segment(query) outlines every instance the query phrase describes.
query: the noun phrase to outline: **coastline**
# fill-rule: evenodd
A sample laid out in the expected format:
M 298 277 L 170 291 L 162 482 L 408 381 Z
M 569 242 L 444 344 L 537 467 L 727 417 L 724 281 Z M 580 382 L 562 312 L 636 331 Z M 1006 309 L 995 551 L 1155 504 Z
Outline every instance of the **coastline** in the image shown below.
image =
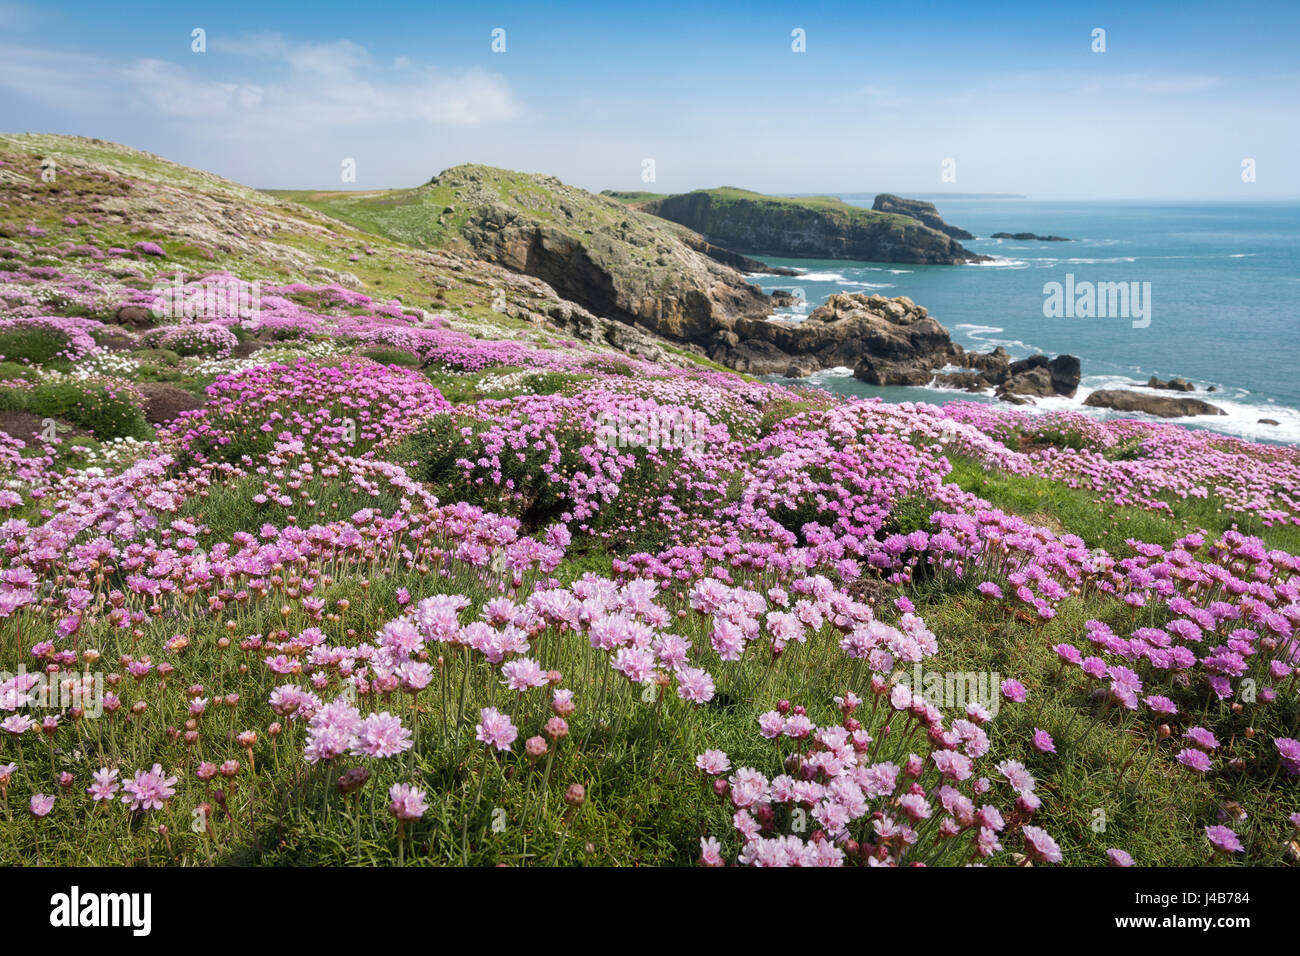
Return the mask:
M 962 269 L 874 262 L 778 260 L 803 270 L 794 278 L 755 274 L 748 277 L 766 291 L 803 286 L 804 307 L 776 309 L 772 317 L 798 322 L 834 292 L 861 292 L 912 298 L 949 330 L 954 342 L 973 352 L 1004 347 L 1014 360 L 1038 353 L 1079 355 L 1083 378 L 1075 398 L 1048 398 L 1023 410 L 1073 411 L 1099 420 L 1128 417 L 1146 421 L 1168 421 L 1270 444 L 1300 443 L 1300 389 L 1278 359 L 1290 333 L 1281 291 L 1297 279 L 1286 272 L 1300 245 L 1300 203 L 1046 203 L 982 199 L 939 203 L 946 220 L 968 227 L 977 237 L 966 246 L 997 258 Z M 1072 275 L 1096 281 L 1151 280 L 1157 305 L 1151 329 L 1133 329 L 1127 319 L 1048 319 L 1041 314 L 1043 285 Z M 1191 395 L 1221 407 L 1227 415 L 1164 419 L 1083 406 L 1089 393 L 1103 388 L 1162 394 L 1144 387 L 1151 376 L 1185 378 L 1197 387 Z M 961 401 L 993 401 L 992 396 L 921 386 L 879 389 L 824 370 L 806 380 L 778 379 L 820 385 L 840 394 L 888 396 L 889 401 L 917 401 L 940 405 Z M 1013 219 L 1033 231 L 1080 237 L 1069 244 L 990 239 L 993 226 Z M 1262 210 L 1265 219 L 1257 225 L 1251 217 Z

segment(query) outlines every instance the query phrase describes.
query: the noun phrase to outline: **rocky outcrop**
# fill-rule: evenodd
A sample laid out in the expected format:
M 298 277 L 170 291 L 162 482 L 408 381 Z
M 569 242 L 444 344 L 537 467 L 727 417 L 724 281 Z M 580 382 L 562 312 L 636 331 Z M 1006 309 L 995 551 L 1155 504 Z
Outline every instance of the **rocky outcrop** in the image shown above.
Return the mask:
M 1183 392 L 1190 392 L 1195 391 L 1195 386 L 1191 383 L 1182 378 L 1177 377 L 1164 381 L 1153 375 L 1149 379 L 1146 386 L 1150 388 Z
M 460 166 L 444 171 L 427 186 L 441 203 L 463 211 L 456 231 L 477 256 L 548 283 L 561 297 L 577 302 L 595 314 L 634 324 L 669 338 L 695 340 L 743 317 L 761 317 L 771 312 L 771 299 L 734 269 L 714 260 L 681 240 L 675 230 L 605 198 L 566 185 L 553 177 L 528 175 L 479 166 Z
M 1015 233 L 999 232 L 992 234 L 991 238 L 1000 239 L 1008 239 L 1020 241 L 1041 241 L 1052 242 L 1075 241 L 1067 238 L 1053 235 L 1041 236 L 1027 232 Z
M 934 384 L 939 387 L 961 389 L 973 392 L 982 392 L 991 388 L 999 399 L 1017 404 L 1025 404 L 1034 397 L 1075 396 L 1081 376 L 1081 363 L 1077 357 L 1063 353 L 1051 359 L 1041 353 L 1013 363 L 1004 349 L 998 346 L 991 354 L 963 353 L 960 364 L 972 371 L 941 373 L 935 376 Z
M 1121 389 L 1105 389 L 1092 392 L 1084 402 L 1087 406 L 1104 408 L 1126 412 L 1140 412 L 1164 418 L 1184 417 L 1206 415 L 1226 415 L 1223 410 L 1200 399 L 1154 395 Z
M 958 241 L 910 216 L 864 209 L 827 197 L 803 198 L 773 197 L 738 189 L 725 188 L 668 196 L 638 204 L 636 208 L 682 225 L 703 235 L 707 241 L 745 254 L 926 264 L 957 264 L 988 259 L 965 249 Z
M 957 386 L 979 391 L 996 386 L 1002 395 L 1073 395 L 1079 381 L 1079 361 L 1072 356 L 1039 356 L 1013 363 L 1001 347 L 988 354 L 967 353 L 925 309 L 904 297 L 844 293 L 833 295 L 803 322 L 742 320 L 729 329 L 718 331 L 705 346 L 710 359 L 752 374 L 781 374 L 798 377 L 823 368 L 852 367 L 855 378 L 877 386 L 924 386 L 937 379 L 954 379 L 952 375 L 936 374 L 942 367 L 957 365 L 971 369 Z
M 956 226 L 952 226 L 944 222 L 933 203 L 917 200 L 907 199 L 891 194 L 880 194 L 875 197 L 872 208 L 876 211 L 907 216 L 956 240 L 968 240 L 976 238 L 973 234 Z
M 878 295 L 836 294 L 801 322 L 782 320 L 743 320 L 715 333 L 706 345 L 710 359 L 753 374 L 784 373 L 792 367 L 813 370 L 835 367 L 860 368 L 864 363 L 892 384 L 927 384 L 932 370 L 960 356 L 960 347 L 951 343 L 946 329 L 908 298 L 890 299 Z

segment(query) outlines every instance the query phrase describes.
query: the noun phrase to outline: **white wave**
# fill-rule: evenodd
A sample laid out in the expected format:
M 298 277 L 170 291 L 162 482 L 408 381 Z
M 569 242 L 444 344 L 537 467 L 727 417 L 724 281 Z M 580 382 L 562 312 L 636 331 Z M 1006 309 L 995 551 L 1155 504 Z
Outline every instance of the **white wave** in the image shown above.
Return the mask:
M 982 262 L 968 262 L 963 264 L 969 266 L 973 266 L 995 268 L 1023 268 L 1028 267 L 1029 263 L 1025 260 L 1021 259 L 1014 259 L 1002 257 L 993 257 L 992 261 Z
M 817 371 L 808 377 L 808 381 L 818 384 L 828 379 L 852 379 L 854 369 L 847 367 L 831 367 L 833 368 L 824 369 Z
M 844 275 L 836 272 L 810 272 L 803 273 L 791 278 L 809 281 L 828 282 L 843 282 L 848 281 Z
M 1018 406 L 1023 410 L 1034 412 L 1065 411 L 1079 412 L 1098 418 L 1130 418 L 1144 421 L 1173 423 L 1206 429 L 1250 440 L 1295 443 L 1300 443 L 1300 411 L 1271 402 L 1261 403 L 1241 400 L 1250 393 L 1243 389 L 1216 387 L 1216 392 L 1208 392 L 1200 383 L 1194 393 L 1180 393 L 1148 388 L 1144 382 L 1119 375 L 1091 375 L 1083 378 L 1074 397 L 1036 398 L 1034 405 Z M 1089 395 L 1101 389 L 1121 389 L 1152 395 L 1199 398 L 1223 410 L 1225 415 L 1200 415 L 1167 419 L 1138 412 L 1123 412 L 1084 405 Z M 1261 418 L 1276 421 L 1277 425 L 1263 424 Z
M 1167 419 L 1135 412 L 1122 412 L 1082 404 L 1092 392 L 1104 388 L 1121 388 L 1149 394 L 1178 395 L 1164 390 L 1147 389 L 1142 382 L 1118 375 L 1096 375 L 1082 380 L 1074 397 L 1057 396 L 1032 399 L 1033 404 L 1014 406 L 1015 410 L 1036 414 L 1067 411 L 1084 414 L 1101 420 L 1124 418 L 1201 428 L 1249 440 L 1300 444 L 1300 411 L 1270 402 L 1265 404 L 1241 401 L 1237 390 L 1208 392 L 1199 387 L 1192 397 L 1198 397 L 1222 409 L 1226 414 L 1194 416 Z M 908 388 L 909 393 L 918 393 L 917 401 L 928 401 L 936 404 L 977 399 L 998 403 L 992 388 L 977 392 L 937 387 L 932 379 L 927 385 Z M 833 392 L 860 394 L 850 368 L 841 367 L 817 371 L 803 381 L 809 384 L 824 387 Z M 1259 419 L 1277 421 L 1277 425 L 1262 424 Z M 960 371 L 955 366 L 940 371 Z

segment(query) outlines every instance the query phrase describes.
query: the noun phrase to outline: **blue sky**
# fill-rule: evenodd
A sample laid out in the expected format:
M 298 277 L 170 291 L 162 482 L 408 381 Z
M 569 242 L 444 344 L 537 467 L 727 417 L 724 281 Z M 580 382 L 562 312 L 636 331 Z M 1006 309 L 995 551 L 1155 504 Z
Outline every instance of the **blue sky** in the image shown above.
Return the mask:
M 1259 199 L 1300 196 L 1300 3 L 1058 5 L 1051 3 L 642 3 L 420 4 L 346 3 L 17 3 L 0 0 L 0 130 L 75 133 L 119 141 L 261 187 L 376 188 L 419 184 L 447 166 L 472 161 L 553 174 L 582 187 L 675 191 L 726 184 L 773 192 L 1017 192 L 1037 197 Z M 342 160 L 356 160 L 356 183 L 340 182 Z M 191 51 L 193 29 L 206 32 L 206 53 Z M 1092 52 L 1094 28 L 1105 29 L 1106 52 Z M 1242 183 L 1241 166 L 1255 160 L 1256 182 Z M 505 30 L 505 52 L 490 49 L 495 28 Z M 806 34 L 806 52 L 791 50 L 796 27 Z M 654 183 L 641 179 L 646 159 L 654 160 Z

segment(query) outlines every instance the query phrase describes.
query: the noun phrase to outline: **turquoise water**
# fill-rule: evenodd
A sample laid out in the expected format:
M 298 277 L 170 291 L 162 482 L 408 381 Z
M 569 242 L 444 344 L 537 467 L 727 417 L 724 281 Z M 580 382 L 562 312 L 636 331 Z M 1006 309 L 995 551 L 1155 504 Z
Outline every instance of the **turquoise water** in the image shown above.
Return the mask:
M 998 258 L 991 265 L 933 266 L 761 257 L 769 263 L 801 269 L 800 277 L 754 276 L 752 280 L 767 290 L 800 287 L 807 301 L 803 308 L 779 311 L 797 319 L 837 291 L 906 295 L 925 307 L 965 348 L 985 351 L 1002 344 L 1016 359 L 1035 352 L 1077 354 L 1083 362 L 1083 383 L 1076 400 L 1047 400 L 1042 407 L 1075 409 L 1094 388 L 1139 386 L 1151 375 L 1183 377 L 1197 384 L 1197 396 L 1223 407 L 1229 416 L 1182 419 L 1184 423 L 1256 439 L 1300 442 L 1300 363 L 1296 349 L 1300 316 L 1300 203 L 1114 203 L 984 199 L 939 199 L 935 201 L 944 220 L 985 238 L 994 232 L 1029 232 L 1070 237 L 1074 242 L 1033 242 L 982 238 L 963 242 L 969 249 Z M 1133 318 L 1045 318 L 1045 282 L 1065 283 L 1068 273 L 1080 282 L 1150 282 L 1150 322 L 1135 328 Z M 845 369 L 819 373 L 812 382 L 839 392 L 938 402 L 971 399 L 967 393 L 930 389 L 878 389 L 853 380 Z M 1259 424 L 1260 417 L 1278 420 L 1279 426 Z

